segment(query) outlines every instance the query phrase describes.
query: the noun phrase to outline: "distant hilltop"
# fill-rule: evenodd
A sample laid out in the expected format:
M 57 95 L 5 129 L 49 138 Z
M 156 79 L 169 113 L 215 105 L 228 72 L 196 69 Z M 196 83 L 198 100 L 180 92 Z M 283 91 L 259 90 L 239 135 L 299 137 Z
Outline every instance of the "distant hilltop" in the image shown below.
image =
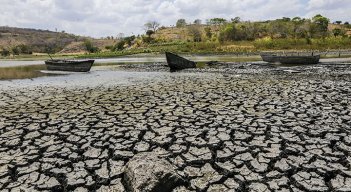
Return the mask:
M 4 26 L 0 26 L 0 52 L 5 50 L 9 52 L 9 54 L 26 54 L 45 53 L 49 52 L 54 53 L 81 53 L 86 51 L 86 47 L 84 46 L 84 42 L 89 41 L 97 45 L 103 46 L 107 43 L 100 42 L 104 40 L 99 40 L 89 37 L 80 36 L 72 34 L 66 33 L 65 31 L 57 32 L 46 30 L 25 28 L 21 28 Z

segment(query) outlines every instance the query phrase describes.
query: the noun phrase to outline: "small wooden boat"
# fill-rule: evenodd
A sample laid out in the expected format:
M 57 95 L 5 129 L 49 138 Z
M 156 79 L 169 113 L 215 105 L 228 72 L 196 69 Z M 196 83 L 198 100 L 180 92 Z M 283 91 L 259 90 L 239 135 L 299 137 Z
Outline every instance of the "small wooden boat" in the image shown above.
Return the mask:
M 172 71 L 176 70 L 180 70 L 190 68 L 196 68 L 196 63 L 192 61 L 186 59 L 175 54 L 168 52 L 166 52 L 166 57 L 168 65 Z
M 261 54 L 262 60 L 266 62 L 272 63 L 291 64 L 318 64 L 320 59 L 320 55 L 285 55 L 267 54 Z
M 95 60 L 46 60 L 45 63 L 47 67 L 47 70 L 60 71 L 83 72 L 89 72 Z

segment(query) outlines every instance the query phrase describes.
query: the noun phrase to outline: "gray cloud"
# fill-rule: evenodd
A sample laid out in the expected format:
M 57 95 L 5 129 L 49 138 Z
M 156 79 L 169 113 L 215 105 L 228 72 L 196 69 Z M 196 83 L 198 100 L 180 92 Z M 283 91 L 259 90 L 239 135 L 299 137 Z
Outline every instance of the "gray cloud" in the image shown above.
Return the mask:
M 328 17 L 333 21 L 338 20 L 346 21 L 351 20 L 350 15 L 351 5 L 348 0 L 213 0 L 209 1 L 199 0 L 73 0 L 0 0 L 0 25 L 37 28 L 53 30 L 56 28 L 62 30 L 72 33 L 97 37 L 115 35 L 121 32 L 128 34 L 138 34 L 143 32 L 143 24 L 151 20 L 156 20 L 165 26 L 174 25 L 178 18 L 184 18 L 189 22 L 198 19 L 204 20 L 215 17 L 222 17 L 228 19 L 238 16 L 246 20 L 262 20 L 279 18 L 284 16 L 291 17 L 296 16 L 307 17 L 311 17 L 316 14 L 320 13 Z

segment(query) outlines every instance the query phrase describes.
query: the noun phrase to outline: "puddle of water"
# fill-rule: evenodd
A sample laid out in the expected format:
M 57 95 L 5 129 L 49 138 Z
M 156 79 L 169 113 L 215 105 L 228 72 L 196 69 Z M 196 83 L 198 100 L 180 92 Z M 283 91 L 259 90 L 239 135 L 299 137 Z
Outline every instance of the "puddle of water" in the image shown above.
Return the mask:
M 37 78 L 37 77 L 48 76 L 56 75 L 57 74 L 45 73 L 41 72 L 46 69 L 46 66 L 44 65 L 32 65 L 30 66 L 26 66 L 8 67 L 0 68 L 0 80 L 22 79 Z

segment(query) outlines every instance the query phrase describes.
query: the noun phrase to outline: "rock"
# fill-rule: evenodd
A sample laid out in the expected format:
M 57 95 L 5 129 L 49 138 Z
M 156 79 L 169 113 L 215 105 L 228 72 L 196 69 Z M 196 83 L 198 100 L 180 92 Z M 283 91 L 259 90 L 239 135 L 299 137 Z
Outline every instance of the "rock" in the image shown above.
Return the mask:
M 230 178 L 228 179 L 223 183 L 230 189 L 235 190 L 239 188 L 240 186 L 234 179 Z
M 42 190 L 44 189 L 49 190 L 55 190 L 57 186 L 58 188 L 60 185 L 60 184 L 55 178 L 51 177 L 41 174 L 39 179 L 36 183 L 37 187 Z
M 96 175 L 100 177 L 100 179 L 107 180 L 109 177 L 109 172 L 107 166 L 107 162 L 106 162 L 102 164 L 101 168 L 95 171 Z
M 298 185 L 310 191 L 327 191 L 328 189 L 324 180 L 319 175 L 314 172 L 298 172 L 298 173 L 293 176 L 293 177 L 296 181 Z
M 124 179 L 127 184 L 128 189 L 134 192 L 142 192 L 170 191 L 184 182 L 181 176 L 175 171 L 175 167 L 170 164 L 169 162 L 164 159 L 162 159 L 157 155 L 153 153 L 141 153 L 136 155 L 127 163 L 125 168 Z
M 96 191 L 99 192 L 124 192 L 126 191 L 122 183 L 121 184 L 121 179 L 118 179 L 113 181 L 112 180 L 111 185 L 107 186 L 102 186 Z
M 210 192 L 223 192 L 228 190 L 228 189 L 225 185 L 219 184 L 213 184 L 215 185 L 211 185 L 208 189 L 207 191 Z
M 200 173 L 202 176 L 195 179 L 191 180 L 191 185 L 200 191 L 204 190 L 211 184 L 219 181 L 223 177 L 219 173 L 214 170 L 210 164 L 206 164 L 201 168 Z
M 76 192 L 88 192 L 88 189 L 81 187 L 77 188 L 73 191 Z
M 99 157 L 101 153 L 101 149 L 93 148 L 94 147 L 89 147 L 89 148 L 83 155 L 87 158 L 97 158 Z
M 250 191 L 253 192 L 268 192 L 270 191 L 266 185 L 261 183 L 252 183 L 249 187 Z
M 351 191 L 351 178 L 344 178 L 344 177 L 340 175 L 339 174 L 336 178 L 331 181 L 332 187 L 336 190 L 334 191 L 342 192 Z

